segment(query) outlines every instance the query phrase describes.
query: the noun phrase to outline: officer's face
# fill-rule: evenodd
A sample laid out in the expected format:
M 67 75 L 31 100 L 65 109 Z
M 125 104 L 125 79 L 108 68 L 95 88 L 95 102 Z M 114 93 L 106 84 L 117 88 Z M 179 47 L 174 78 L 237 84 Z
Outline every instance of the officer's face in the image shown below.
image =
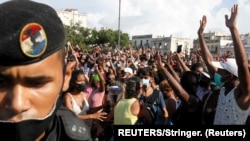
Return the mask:
M 39 62 L 32 64 L 27 65 L 6 67 L 0 66 L 0 120 L 6 120 L 15 122 L 28 119 L 43 118 L 51 112 L 56 102 L 62 87 L 63 81 L 63 64 L 59 57 L 58 53 L 54 53 L 54 54 L 43 60 Z

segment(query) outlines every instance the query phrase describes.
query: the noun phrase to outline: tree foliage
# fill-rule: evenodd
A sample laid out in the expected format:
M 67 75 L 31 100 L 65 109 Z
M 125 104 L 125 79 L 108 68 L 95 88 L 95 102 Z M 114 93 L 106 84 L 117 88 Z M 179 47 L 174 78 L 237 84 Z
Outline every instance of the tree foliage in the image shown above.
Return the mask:
M 93 46 L 97 45 L 101 47 L 104 46 L 114 47 L 118 45 L 118 30 L 107 29 L 103 29 L 98 31 L 96 29 L 92 29 L 79 26 L 79 24 L 76 24 L 72 26 L 66 26 L 65 24 L 66 40 L 71 42 L 74 45 L 78 45 L 84 49 L 88 49 Z M 129 45 L 129 35 L 126 33 L 122 33 L 122 31 L 120 31 L 120 44 L 121 46 L 125 46 Z

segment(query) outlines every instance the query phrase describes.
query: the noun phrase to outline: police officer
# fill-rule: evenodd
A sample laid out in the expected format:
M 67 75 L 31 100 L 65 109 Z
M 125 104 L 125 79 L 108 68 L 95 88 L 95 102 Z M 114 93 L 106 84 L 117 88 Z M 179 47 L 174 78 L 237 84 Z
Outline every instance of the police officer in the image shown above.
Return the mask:
M 64 27 L 55 10 L 48 5 L 26 0 L 10 1 L 0 4 L 0 91 L 0 127 L 1 137 L 7 140 L 33 141 L 36 140 L 50 141 L 75 140 L 91 140 L 89 130 L 84 122 L 76 117 L 74 114 L 67 109 L 61 107 L 61 104 L 63 92 L 67 90 L 72 70 L 72 65 L 64 63 L 65 55 L 65 38 Z

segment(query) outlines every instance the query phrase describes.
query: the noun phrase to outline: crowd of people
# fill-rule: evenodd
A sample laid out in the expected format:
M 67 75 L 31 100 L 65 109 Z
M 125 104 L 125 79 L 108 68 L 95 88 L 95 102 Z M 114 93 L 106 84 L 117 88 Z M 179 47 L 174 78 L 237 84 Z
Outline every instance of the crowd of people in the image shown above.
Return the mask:
M 233 5 L 230 16 L 225 15 L 225 22 L 232 36 L 234 48 L 234 58 L 230 54 L 222 56 L 219 60 L 213 60 L 203 35 L 207 22 L 205 14 L 201 19 L 197 34 L 200 42 L 200 52 L 194 52 L 191 56 L 198 59 L 185 58 L 181 51 L 163 53 L 152 47 L 141 47 L 137 49 L 128 46 L 115 51 L 109 48 L 96 47 L 90 51 L 84 50 L 77 45 L 73 45 L 69 40 L 66 44 L 63 25 L 53 8 L 44 4 L 28 1 L 10 1 L 0 5 L 0 11 L 1 23 L 9 28 L 2 27 L 2 32 L 0 40 L 0 96 L 0 129 L 6 133 L 12 133 L 13 137 L 9 140 L 42 140 L 46 141 L 67 140 L 89 140 L 110 141 L 114 140 L 113 128 L 117 125 L 179 125 L 186 126 L 199 125 L 246 125 L 250 123 L 250 83 L 249 62 L 239 34 L 237 25 L 238 11 L 238 5 Z
M 98 111 L 102 118 L 91 118 L 96 119 L 94 123 L 100 125 L 99 130 L 92 130 L 92 134 L 96 134 L 96 137 L 104 136 L 105 141 L 112 137 L 112 133 L 105 129 L 111 129 L 115 125 L 186 125 L 190 126 L 195 125 L 244 125 L 249 124 L 248 119 L 250 112 L 249 103 L 250 105 L 250 91 L 249 66 L 247 57 L 236 25 L 238 13 L 238 5 L 234 5 L 231 10 L 231 16 L 225 18 L 226 24 L 231 33 L 234 46 L 234 58 L 231 52 L 220 57 L 220 60 L 215 60 L 208 49 L 203 35 L 207 22 L 205 14 L 200 21 L 200 26 L 197 33 L 199 38 L 200 46 L 199 52 L 194 52 L 192 56 L 199 59 L 191 62 L 186 60 L 196 60 L 194 59 L 185 58 L 182 52 L 171 52 L 163 53 L 158 51 L 152 47 L 142 47 L 135 49 L 130 46 L 119 49 L 115 52 L 108 49 L 99 48 L 91 52 L 72 47 L 68 41 L 68 56 L 71 56 L 76 63 L 75 72 L 83 71 L 82 78 L 89 81 L 82 82 L 85 88 L 83 91 L 87 94 L 89 104 L 98 101 L 92 108 L 102 107 L 102 110 Z M 92 124 L 89 126 L 97 127 Z

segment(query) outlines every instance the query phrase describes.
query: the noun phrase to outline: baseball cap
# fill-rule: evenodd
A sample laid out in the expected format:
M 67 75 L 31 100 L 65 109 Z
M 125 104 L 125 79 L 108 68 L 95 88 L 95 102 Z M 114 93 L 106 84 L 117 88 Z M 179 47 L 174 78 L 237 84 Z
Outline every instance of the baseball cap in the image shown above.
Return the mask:
M 238 77 L 238 66 L 237 66 L 235 58 L 227 58 L 219 62 L 217 62 L 213 61 L 212 64 L 216 67 L 221 69 L 225 69 L 226 70 L 237 77 Z
M 124 72 L 127 72 L 131 74 L 132 75 L 133 74 L 133 70 L 131 68 L 127 67 L 124 69 Z
M 211 78 L 209 74 L 210 73 L 208 73 L 204 71 L 200 73 L 202 74 L 202 75 L 209 79 Z
M 40 61 L 61 49 L 65 48 L 65 36 L 64 27 L 62 22 L 53 8 L 47 5 L 40 3 L 28 0 L 14 0 L 12 1 L 8 1 L 0 4 L 0 28 L 1 32 L 0 37 L 0 65 L 6 66 L 15 65 L 19 65 L 28 64 Z

